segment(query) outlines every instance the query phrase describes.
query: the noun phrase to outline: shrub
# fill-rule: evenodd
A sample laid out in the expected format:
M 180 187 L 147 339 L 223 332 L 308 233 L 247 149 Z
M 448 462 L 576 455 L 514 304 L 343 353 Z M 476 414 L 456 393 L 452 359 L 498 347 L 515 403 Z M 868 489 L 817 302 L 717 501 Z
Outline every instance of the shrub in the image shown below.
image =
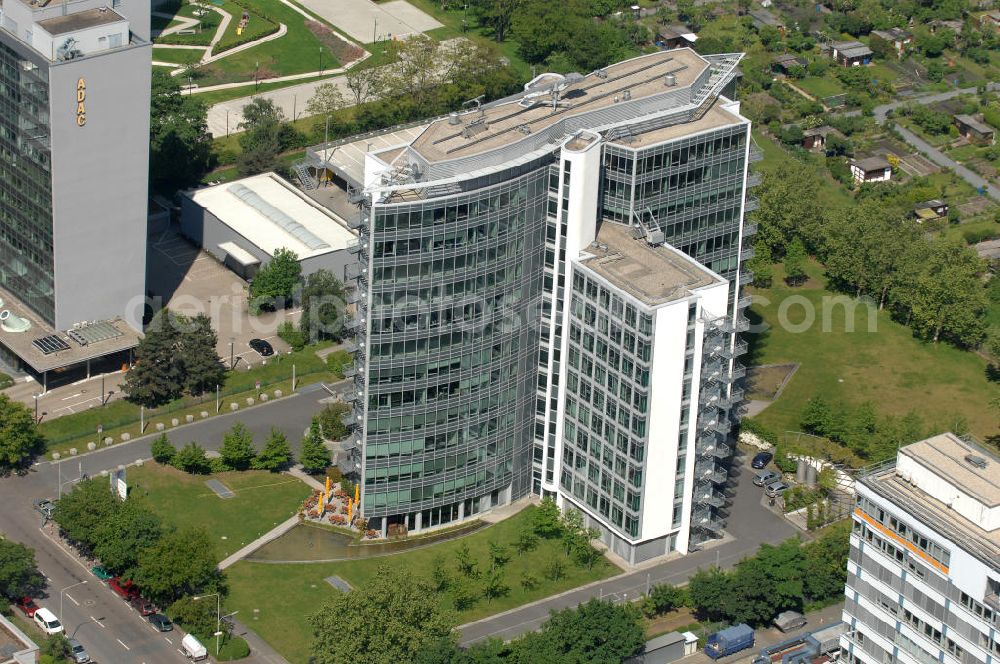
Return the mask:
M 169 440 L 166 434 L 163 434 L 154 440 L 151 446 L 151 453 L 154 461 L 163 464 L 171 464 L 178 451 Z
M 1000 233 L 998 230 L 991 228 L 983 228 L 979 229 L 968 229 L 963 231 L 963 237 L 966 243 L 970 245 L 1000 237 Z
M 285 321 L 278 326 L 277 331 L 277 335 L 296 351 L 302 350 L 306 344 L 306 339 L 301 330 L 290 321 Z
M 183 471 L 193 474 L 206 474 L 212 471 L 211 462 L 207 457 L 204 449 L 195 442 L 191 442 L 178 451 L 174 458 L 173 462 L 174 466 Z

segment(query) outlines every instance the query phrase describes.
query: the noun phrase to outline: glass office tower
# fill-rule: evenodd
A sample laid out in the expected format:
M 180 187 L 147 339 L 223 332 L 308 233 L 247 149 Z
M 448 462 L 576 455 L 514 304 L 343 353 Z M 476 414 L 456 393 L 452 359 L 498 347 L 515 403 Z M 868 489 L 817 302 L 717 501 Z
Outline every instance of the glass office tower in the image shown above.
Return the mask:
M 353 285 L 354 411 L 344 420 L 354 427 L 363 497 L 361 510 L 371 527 L 387 535 L 439 526 L 533 495 L 550 495 L 582 512 L 631 563 L 690 545 L 720 532 L 715 514 L 692 522 L 696 495 L 706 494 L 703 510 L 716 510 L 727 470 L 715 461 L 725 451 L 740 369 L 733 360 L 742 347 L 734 335 L 746 323 L 739 313 L 740 264 L 746 257 L 743 218 L 750 148 L 748 122 L 722 93 L 734 76 L 741 55 L 700 56 L 687 48 L 641 56 L 586 75 L 540 74 L 518 95 L 471 111 L 380 134 L 318 146 L 309 151 L 312 167 L 330 172 L 360 205 L 358 259 L 345 275 Z M 562 457 L 569 443 L 566 422 L 570 345 L 577 364 L 589 322 L 573 318 L 574 282 L 610 244 L 617 247 L 615 257 L 650 276 L 646 292 L 629 291 L 640 277 L 608 270 L 607 330 L 627 331 L 642 357 L 626 358 L 633 372 L 616 386 L 615 423 L 612 446 L 646 470 L 650 491 L 633 500 L 595 466 Z M 576 496 L 573 475 L 578 469 L 595 492 Z M 656 426 L 641 423 L 661 406 L 671 417 Z M 599 449 L 594 463 L 622 465 Z M 648 388 L 658 384 L 663 402 L 654 406 Z M 653 510 L 666 510 L 666 520 L 652 518 Z M 574 391 L 577 410 L 587 397 Z M 657 319 L 655 332 L 640 325 Z

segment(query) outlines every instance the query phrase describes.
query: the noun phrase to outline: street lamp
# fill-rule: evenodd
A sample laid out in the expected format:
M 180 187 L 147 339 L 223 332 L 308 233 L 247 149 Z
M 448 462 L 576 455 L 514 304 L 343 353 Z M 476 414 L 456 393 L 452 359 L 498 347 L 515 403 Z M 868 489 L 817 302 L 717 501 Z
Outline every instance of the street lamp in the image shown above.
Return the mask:
M 82 581 L 78 582 L 64 588 L 60 592 L 60 611 L 59 615 L 60 619 L 65 620 L 63 612 L 64 600 L 64 595 L 68 590 L 78 586 L 86 584 L 87 580 Z
M 323 48 L 321 45 L 319 48 L 319 75 L 321 76 L 323 72 L 323 63 L 322 58 L 323 52 Z
M 221 597 L 220 593 L 210 593 L 204 595 L 196 596 L 192 598 L 195 602 L 196 601 L 213 596 L 217 597 L 217 628 L 215 633 L 216 641 L 217 641 L 216 656 L 218 657 L 220 650 L 220 638 L 222 633 L 221 628 Z

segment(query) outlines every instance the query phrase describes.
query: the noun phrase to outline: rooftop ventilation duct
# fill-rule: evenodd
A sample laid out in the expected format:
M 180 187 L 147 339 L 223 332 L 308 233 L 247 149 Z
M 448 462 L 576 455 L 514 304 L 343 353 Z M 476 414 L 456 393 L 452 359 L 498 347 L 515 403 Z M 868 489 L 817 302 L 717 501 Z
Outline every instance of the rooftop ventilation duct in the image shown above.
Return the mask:
M 675 87 L 677 83 L 675 74 L 664 74 L 664 82 L 665 86 L 670 87 Z
M 988 461 L 984 457 L 971 454 L 967 454 L 964 458 L 966 462 L 975 467 L 981 469 L 985 469 L 988 465 Z
M 21 333 L 27 331 L 31 326 L 30 321 L 14 314 L 8 310 L 3 310 L 0 314 L 0 329 L 10 333 Z
M 287 232 L 313 251 L 330 248 L 329 244 L 304 227 L 301 223 L 297 222 L 288 215 L 262 199 L 259 194 L 242 184 L 236 183 L 229 186 L 227 190 L 246 204 L 256 210 L 267 219 Z

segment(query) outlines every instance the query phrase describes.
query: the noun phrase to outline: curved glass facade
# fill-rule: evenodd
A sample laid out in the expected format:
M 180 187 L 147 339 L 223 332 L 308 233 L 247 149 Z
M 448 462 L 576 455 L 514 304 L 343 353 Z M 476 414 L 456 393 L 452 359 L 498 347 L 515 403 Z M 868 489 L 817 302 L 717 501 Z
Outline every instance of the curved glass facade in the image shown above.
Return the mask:
M 389 523 L 405 523 L 409 528 L 439 525 L 529 493 L 539 330 L 537 309 L 541 294 L 549 159 L 532 170 L 498 184 L 455 195 L 411 202 L 373 204 L 372 229 L 365 255 L 370 277 L 369 333 L 367 337 L 363 512 L 367 518 L 389 517 Z

